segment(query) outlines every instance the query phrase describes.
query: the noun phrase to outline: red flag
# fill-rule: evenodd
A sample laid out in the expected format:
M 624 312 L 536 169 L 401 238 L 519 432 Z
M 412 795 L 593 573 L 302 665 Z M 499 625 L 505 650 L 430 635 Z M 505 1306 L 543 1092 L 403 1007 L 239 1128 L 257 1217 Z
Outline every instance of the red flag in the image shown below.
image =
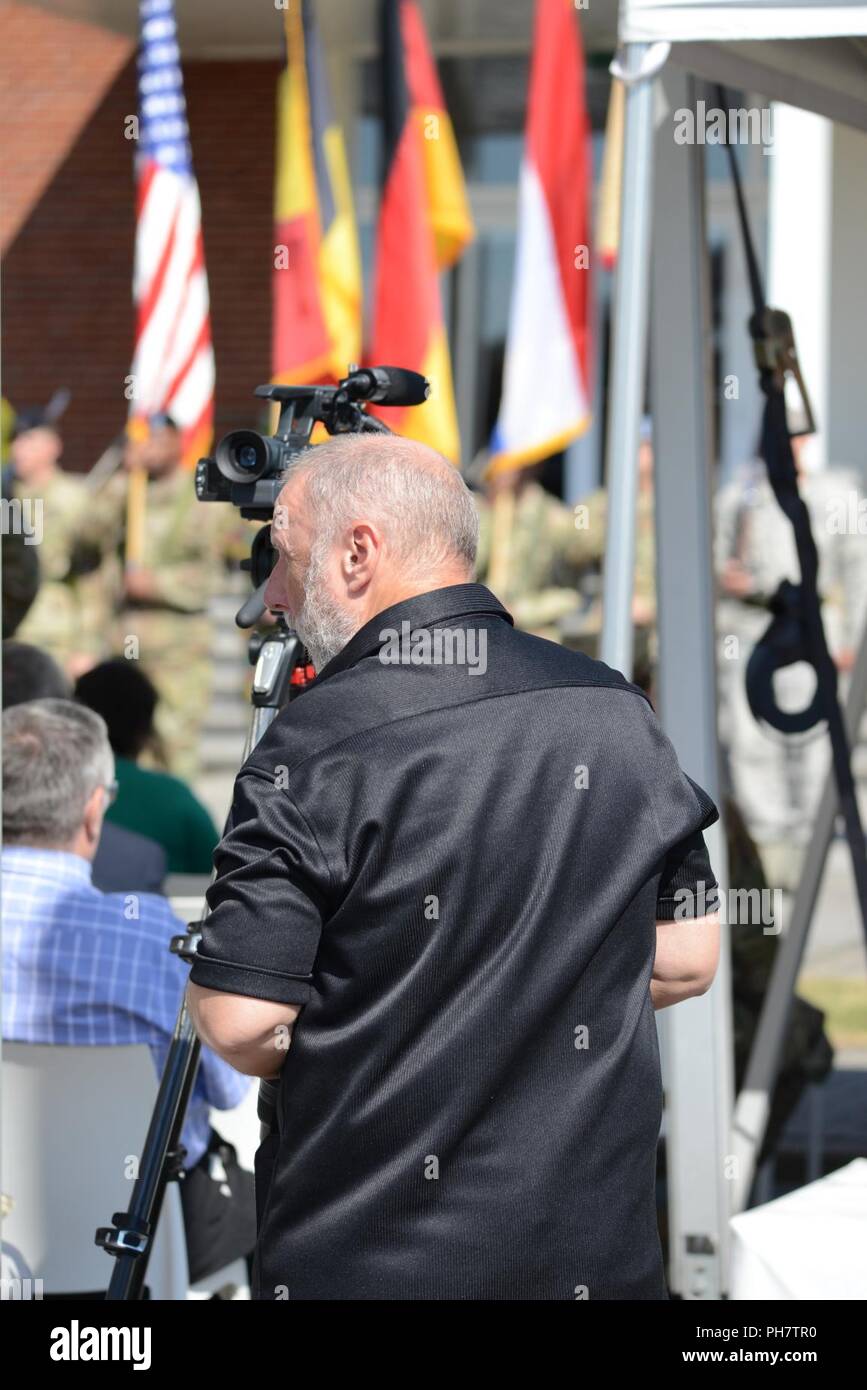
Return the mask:
M 399 366 L 423 373 L 431 381 L 431 398 L 420 407 L 384 410 L 381 417 L 397 432 L 429 444 L 457 463 L 459 459 L 459 441 L 450 362 L 439 287 L 440 267 L 453 263 L 473 233 L 454 139 L 416 0 L 383 0 L 381 14 L 386 163 L 378 228 L 373 330 L 368 361 Z

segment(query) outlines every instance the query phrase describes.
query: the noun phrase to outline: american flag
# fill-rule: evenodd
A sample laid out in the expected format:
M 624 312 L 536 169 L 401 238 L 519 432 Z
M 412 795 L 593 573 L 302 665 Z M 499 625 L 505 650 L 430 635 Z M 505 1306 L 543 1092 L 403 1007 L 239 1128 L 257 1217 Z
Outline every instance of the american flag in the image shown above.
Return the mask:
M 204 257 L 199 194 L 193 168 L 172 0 L 140 0 L 140 15 L 138 152 L 136 161 L 137 217 L 133 295 L 137 311 L 136 340 L 131 375 L 131 420 L 141 420 L 162 411 L 171 415 L 183 433 L 185 458 L 192 461 L 209 447 L 212 432 L 215 373 L 210 326 L 208 285 Z

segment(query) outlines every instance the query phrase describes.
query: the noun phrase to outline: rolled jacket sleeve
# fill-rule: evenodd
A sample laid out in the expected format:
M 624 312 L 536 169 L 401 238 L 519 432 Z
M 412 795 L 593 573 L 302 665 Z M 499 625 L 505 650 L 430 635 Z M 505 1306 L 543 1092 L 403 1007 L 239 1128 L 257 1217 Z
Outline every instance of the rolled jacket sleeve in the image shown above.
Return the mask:
M 215 853 L 216 880 L 207 891 L 208 914 L 202 926 L 202 939 L 189 977 L 194 983 L 217 990 L 285 1003 L 305 1003 L 311 996 L 314 964 L 326 909 L 329 873 L 314 833 L 290 796 L 268 772 L 247 765 L 236 780 L 230 827 Z
M 703 834 L 697 829 L 672 849 L 666 857 L 658 892 L 656 915 L 657 921 L 675 921 L 688 918 L 699 918 L 716 912 L 719 907 L 718 883 L 713 872 Z
M 636 733 L 635 755 L 640 766 L 659 836 L 661 870 L 657 894 L 656 917 L 659 922 L 703 917 L 717 911 L 719 904 L 718 882 L 712 868 L 703 832 L 720 819 L 718 809 L 708 793 L 680 768 L 674 748 L 653 714 L 644 708 L 641 731 Z

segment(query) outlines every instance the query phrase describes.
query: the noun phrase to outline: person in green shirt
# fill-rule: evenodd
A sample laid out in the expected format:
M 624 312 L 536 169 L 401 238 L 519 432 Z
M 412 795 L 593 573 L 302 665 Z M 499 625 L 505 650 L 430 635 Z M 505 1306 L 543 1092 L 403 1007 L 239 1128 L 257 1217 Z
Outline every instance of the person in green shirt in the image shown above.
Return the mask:
M 79 678 L 75 688 L 75 697 L 105 719 L 116 764 L 117 796 L 105 819 L 157 841 L 166 850 L 168 873 L 209 874 L 212 869 L 212 855 L 220 837 L 211 816 L 189 787 L 175 776 L 138 766 L 137 758 L 155 738 L 154 718 L 158 697 L 151 680 L 132 662 L 119 657 L 99 664 Z

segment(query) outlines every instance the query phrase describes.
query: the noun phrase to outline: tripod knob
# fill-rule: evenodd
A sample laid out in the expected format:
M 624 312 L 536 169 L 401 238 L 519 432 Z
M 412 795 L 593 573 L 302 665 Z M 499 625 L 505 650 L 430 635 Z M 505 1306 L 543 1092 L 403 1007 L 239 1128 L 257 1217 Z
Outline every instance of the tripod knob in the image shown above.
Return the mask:
M 197 954 L 198 945 L 201 939 L 200 923 L 190 924 L 190 931 L 185 935 L 177 935 L 172 938 L 170 944 L 170 951 L 191 963 Z

